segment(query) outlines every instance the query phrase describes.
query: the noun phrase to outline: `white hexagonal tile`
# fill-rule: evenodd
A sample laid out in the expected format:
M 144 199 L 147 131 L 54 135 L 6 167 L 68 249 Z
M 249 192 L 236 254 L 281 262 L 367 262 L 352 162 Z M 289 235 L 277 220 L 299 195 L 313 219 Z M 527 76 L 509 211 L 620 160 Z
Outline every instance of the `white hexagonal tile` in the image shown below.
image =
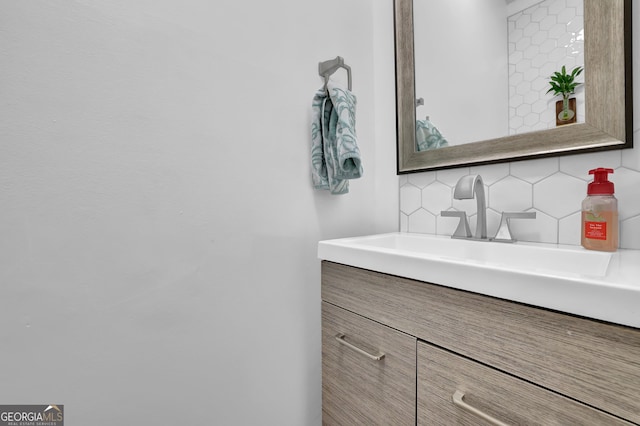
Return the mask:
M 520 51 L 524 51 L 527 47 L 531 45 L 531 38 L 529 37 L 521 37 L 516 43 L 516 49 Z
M 511 220 L 511 228 L 514 238 L 519 241 L 540 242 L 556 244 L 558 235 L 557 230 L 558 225 L 556 219 L 540 211 L 533 209 L 527 211 L 536 211 L 536 219 L 529 219 Z
M 509 80 L 510 86 L 515 87 L 519 84 L 524 80 L 524 74 L 522 73 L 514 72 L 510 74 Z
M 532 201 L 532 184 L 516 178 L 512 176 L 508 176 L 489 187 L 489 204 L 492 209 L 500 213 L 507 211 L 516 212 L 525 211 L 533 206 Z
M 516 21 L 516 28 L 523 29 L 525 29 L 529 24 L 531 20 L 531 15 L 527 14 L 522 14 Z
M 640 198 L 639 194 L 640 182 L 640 172 L 624 168 L 617 168 L 609 178 L 614 184 L 615 196 L 618 200 L 619 218 L 623 220 L 640 215 Z
M 532 68 L 524 72 L 524 79 L 529 82 L 529 88 L 530 92 L 525 94 L 525 102 L 527 98 L 527 96 L 534 95 L 537 99 L 540 95 L 531 90 L 531 82 L 535 80 L 539 75 L 539 69 L 532 67 Z
M 557 19 L 556 15 L 548 14 L 545 18 L 540 21 L 540 29 L 543 30 L 549 30 L 554 27 L 557 23 Z
M 509 174 L 509 163 L 502 163 L 500 164 L 485 165 L 479 166 L 474 166 L 470 167 L 470 174 L 477 174 L 481 176 L 485 185 L 488 186 L 508 176 Z
M 558 220 L 558 244 L 581 245 L 581 212 L 578 212 Z
M 533 128 L 533 131 L 537 131 L 544 130 L 548 129 L 549 127 L 546 122 L 546 120 L 543 120 L 541 117 L 539 121 Z
M 438 170 L 436 176 L 437 180 L 453 188 L 454 188 L 460 178 L 469 174 L 469 170 L 468 166 L 463 168 L 459 168 L 443 170 Z
M 555 50 L 556 50 L 557 46 L 557 41 L 554 39 L 548 38 L 547 40 L 540 45 L 540 53 L 546 55 L 545 57 L 548 62 L 548 55 Z M 554 62 L 554 70 L 556 66 Z M 543 70 L 545 69 L 544 67 Z
M 524 97 L 521 95 L 514 94 L 514 95 L 510 97 L 509 104 L 513 106 L 516 105 L 520 105 L 524 101 Z
M 520 62 L 523 59 L 524 55 L 522 51 L 517 49 L 513 52 L 513 53 L 509 55 L 509 63 L 512 64 L 516 64 Z
M 558 68 L 557 64 L 553 62 L 546 62 L 540 70 L 541 75 L 547 76 L 547 80 Z M 553 48 L 550 52 L 554 50 Z M 547 58 L 548 60 L 548 55 Z
M 523 73 L 529 69 L 531 68 L 531 60 L 529 59 L 523 58 L 522 60 L 516 63 L 516 70 Z M 519 50 L 524 50 L 527 47 L 519 48 Z M 526 81 L 527 80 L 523 81 L 526 82 Z
M 522 127 L 524 123 L 524 121 L 523 117 L 518 116 L 514 116 L 510 121 L 510 127 L 514 129 L 518 129 Z
M 406 184 L 400 188 L 400 208 L 403 213 L 409 215 L 417 210 L 421 207 L 421 190 L 415 186 L 410 184 Z
M 556 40 L 566 32 L 566 25 L 559 23 L 548 29 L 550 39 L 551 38 L 556 39 Z
M 565 0 L 555 0 L 555 1 L 547 3 L 548 9 L 550 15 L 557 15 L 567 8 Z
M 400 232 L 409 232 L 408 229 L 408 215 L 405 215 L 407 214 L 401 212 L 400 215 Z
M 522 38 L 523 34 L 523 29 L 517 28 L 510 31 L 509 32 L 508 36 L 509 42 L 514 44 L 514 48 L 516 44 Z
M 580 53 L 574 56 L 575 58 L 576 64 L 579 65 L 584 66 L 584 42 L 580 42 Z M 589 72 L 585 70 L 582 74 L 583 80 L 584 80 L 585 75 Z M 578 91 L 583 89 L 579 88 L 578 87 Z
M 422 191 L 422 207 L 433 214 L 438 215 L 443 210 L 447 210 L 452 207 L 453 192 L 452 188 L 440 182 L 437 181 L 425 187 Z
M 581 210 L 581 204 L 585 194 L 585 186 L 584 181 L 562 173 L 556 173 L 534 184 L 533 195 L 534 205 L 541 211 L 546 213 L 555 218 L 560 219 Z
M 539 54 L 533 58 L 532 61 L 532 67 L 537 68 L 539 73 L 539 68 L 540 68 L 546 63 L 547 59 L 547 58 L 546 54 Z
M 408 218 L 408 232 L 421 233 L 436 234 L 436 221 L 435 216 L 425 210 L 421 209 L 411 214 Z
M 567 32 L 563 34 L 558 38 L 558 45 L 561 46 L 567 47 L 571 46 L 572 42 L 574 41 L 574 37 L 571 33 Z
M 536 92 L 546 92 L 549 85 L 548 81 L 549 77 L 545 74 L 543 74 L 541 70 L 538 70 L 539 74 L 540 75 L 533 80 L 532 79 L 531 86 L 532 90 Z
M 524 124 L 528 126 L 533 127 L 540 123 L 540 118 L 538 114 L 532 112 L 525 117 Z
M 568 7 L 563 10 L 557 15 L 557 19 L 559 23 L 563 23 L 567 24 L 576 18 L 576 11 L 574 8 Z
M 539 53 L 539 46 L 533 44 L 527 48 L 523 53 L 524 58 L 531 59 L 535 58 Z
M 568 33 L 571 33 L 577 41 L 583 39 L 583 30 L 584 24 L 582 16 L 576 16 L 568 22 L 566 28 Z
M 620 226 L 620 244 L 619 244 L 621 248 L 638 250 L 640 247 L 640 238 L 637 237 L 640 235 L 640 216 L 637 216 L 621 221 Z
M 567 58 L 566 53 L 567 51 L 565 46 L 560 45 L 548 53 L 548 59 L 552 62 L 556 64 L 554 71 L 561 71 L 561 65 L 556 65 L 562 62 L 570 71 L 571 69 L 571 64 L 569 64 L 569 58 Z
M 527 104 L 523 104 L 519 106 L 518 106 L 516 110 L 517 115 L 523 117 L 530 113 L 531 111 L 531 105 Z
M 538 23 L 545 19 L 548 15 L 548 10 L 545 6 L 540 6 L 535 9 L 531 15 L 531 18 L 532 22 L 538 22 Z
M 532 112 L 539 114 L 548 109 L 547 100 L 541 99 L 536 101 L 536 102 L 532 104 Z
M 520 83 L 516 88 L 516 93 L 522 96 L 524 101 L 524 96 L 531 92 L 531 84 L 529 81 L 525 80 Z M 528 73 L 525 70 L 524 74 Z
M 564 50 L 559 50 L 558 55 L 558 60 L 563 62 L 563 65 L 565 65 L 567 70 L 571 70 L 577 65 L 575 56 L 570 54 L 571 48 L 569 47 L 565 47 Z M 554 51 L 549 57 L 553 58 Z
M 524 101 L 529 104 L 532 105 L 537 101 L 540 99 L 540 94 L 532 90 L 532 91 L 524 96 Z
M 586 181 L 591 181 L 593 177 L 588 174 L 589 170 L 601 167 L 616 169 L 621 166 L 621 156 L 622 151 L 618 150 L 613 150 L 604 152 L 590 153 L 560 157 L 560 171 L 567 174 Z
M 570 46 L 570 48 L 567 52 L 570 56 L 574 58 L 574 64 L 579 65 L 584 65 L 584 42 L 580 41 L 573 41 Z M 584 72 L 583 75 L 584 77 Z
M 533 35 L 532 36 L 532 44 L 537 46 L 541 46 L 548 38 L 548 31 L 539 29 L 537 33 Z
M 533 38 L 533 37 L 536 33 L 540 31 L 540 24 L 536 22 L 531 22 L 524 28 L 523 33 L 524 36 Z
M 408 182 L 419 188 L 423 188 L 435 181 L 436 177 L 435 170 L 430 172 L 426 172 L 416 173 L 410 174 L 408 178 Z

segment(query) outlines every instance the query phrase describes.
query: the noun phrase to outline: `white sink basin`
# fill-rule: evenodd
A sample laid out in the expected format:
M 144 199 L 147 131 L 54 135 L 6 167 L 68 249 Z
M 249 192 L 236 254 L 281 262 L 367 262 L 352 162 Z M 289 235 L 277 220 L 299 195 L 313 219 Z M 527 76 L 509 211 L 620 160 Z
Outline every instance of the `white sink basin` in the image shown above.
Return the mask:
M 323 241 L 318 244 L 318 257 L 321 259 L 464 290 L 640 328 L 640 250 L 622 250 L 612 253 L 585 250 L 581 247 L 519 242 L 512 244 L 454 239 L 444 236 L 404 233 L 391 233 Z
M 580 247 L 532 244 L 522 243 L 515 244 L 456 239 L 440 236 L 427 236 L 418 234 L 398 233 L 396 234 L 386 234 L 343 240 L 347 244 L 373 247 L 392 252 L 402 253 L 409 256 L 420 256 L 446 259 L 451 261 L 470 262 L 497 268 L 546 272 L 568 275 L 584 275 L 605 276 L 612 254 L 605 252 L 589 251 Z

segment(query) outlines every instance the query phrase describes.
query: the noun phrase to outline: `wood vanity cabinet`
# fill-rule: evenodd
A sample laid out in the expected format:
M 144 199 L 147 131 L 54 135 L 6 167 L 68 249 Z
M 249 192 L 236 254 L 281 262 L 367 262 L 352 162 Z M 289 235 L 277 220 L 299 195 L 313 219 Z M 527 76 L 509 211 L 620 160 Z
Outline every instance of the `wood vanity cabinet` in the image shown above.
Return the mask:
M 416 377 L 416 338 L 397 331 L 355 314 L 327 303 L 323 303 L 322 312 L 323 329 L 322 334 L 323 402 L 323 421 L 327 424 L 353 425 L 360 424 L 415 425 Z
M 640 424 L 640 330 L 552 311 L 473 293 L 334 263 L 322 261 L 323 381 L 323 425 L 407 425 L 625 425 Z M 383 354 L 382 360 L 371 359 Z

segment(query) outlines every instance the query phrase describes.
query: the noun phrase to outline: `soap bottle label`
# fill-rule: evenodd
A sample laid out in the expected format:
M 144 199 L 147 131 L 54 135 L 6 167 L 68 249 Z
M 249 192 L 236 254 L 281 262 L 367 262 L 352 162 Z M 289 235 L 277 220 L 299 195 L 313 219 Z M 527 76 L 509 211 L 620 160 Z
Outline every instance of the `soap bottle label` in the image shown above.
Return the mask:
M 611 211 L 602 211 L 597 214 L 593 212 L 583 212 L 584 234 L 585 238 L 593 240 L 607 240 L 608 233 L 607 224 L 617 220 L 617 215 Z
M 585 237 L 589 239 L 606 240 L 607 238 L 607 222 L 596 222 L 586 221 L 584 224 L 585 227 L 584 232 Z

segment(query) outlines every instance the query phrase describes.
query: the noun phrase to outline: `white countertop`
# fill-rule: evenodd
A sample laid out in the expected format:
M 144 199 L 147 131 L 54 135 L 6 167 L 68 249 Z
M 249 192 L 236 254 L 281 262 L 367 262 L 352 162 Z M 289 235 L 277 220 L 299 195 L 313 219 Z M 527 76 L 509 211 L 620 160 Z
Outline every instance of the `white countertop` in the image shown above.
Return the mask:
M 318 245 L 318 255 L 320 259 L 445 286 L 619 324 L 640 328 L 640 250 L 619 250 L 615 253 L 593 252 L 578 246 L 573 246 L 518 242 L 513 244 L 457 240 L 444 236 L 404 233 L 390 233 L 322 241 Z

